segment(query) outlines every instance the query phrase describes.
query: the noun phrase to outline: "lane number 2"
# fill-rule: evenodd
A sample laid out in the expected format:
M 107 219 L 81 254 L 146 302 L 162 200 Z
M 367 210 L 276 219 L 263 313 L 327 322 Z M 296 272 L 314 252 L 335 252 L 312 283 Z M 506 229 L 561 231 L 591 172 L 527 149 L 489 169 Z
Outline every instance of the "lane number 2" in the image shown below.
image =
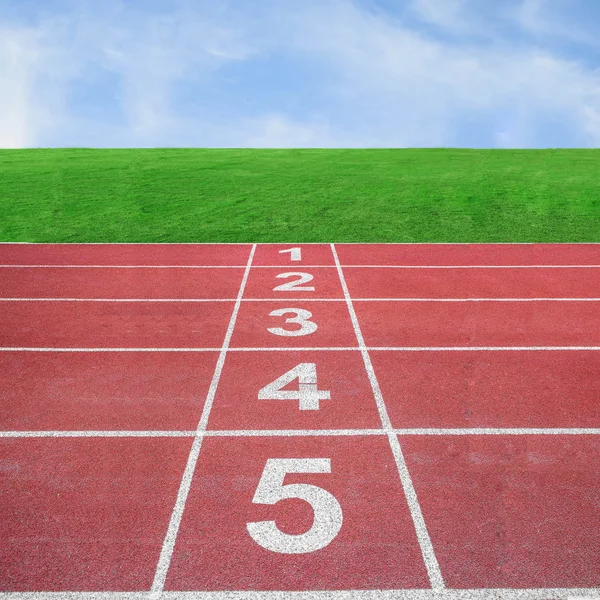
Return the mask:
M 293 248 L 281 250 L 278 252 L 282 254 L 286 253 L 290 253 L 290 257 L 291 261 L 301 261 L 301 248 L 297 247 Z
M 312 315 L 310 311 L 304 309 L 288 308 L 283 308 L 272 311 L 268 316 L 283 316 L 290 313 L 297 316 L 286 318 L 285 323 L 300 324 L 300 329 L 289 330 L 281 327 L 268 328 L 268 331 L 276 335 L 293 337 L 298 336 L 309 335 L 318 329 L 317 324 L 309 320 Z
M 319 390 L 317 384 L 317 376 L 316 363 L 301 363 L 261 389 L 258 393 L 258 400 L 299 400 L 299 410 L 319 410 L 321 400 L 328 400 L 331 398 L 329 390 Z M 296 379 L 299 380 L 299 390 L 283 390 L 282 388 Z
M 313 275 L 301 272 L 286 272 L 276 275 L 276 278 L 280 279 L 284 279 L 296 276 L 300 278 L 282 284 L 273 288 L 273 291 L 314 291 L 315 288 L 311 286 L 305 286 L 301 285 L 313 281 Z
M 329 492 L 317 486 L 308 484 L 284 484 L 285 474 L 290 473 L 331 473 L 331 460 L 324 458 L 311 458 L 271 459 L 267 460 L 252 501 L 256 504 L 274 505 L 281 500 L 293 498 L 304 500 L 311 505 L 314 515 L 312 526 L 304 533 L 297 535 L 286 534 L 279 529 L 274 521 L 247 522 L 247 530 L 254 541 L 267 550 L 283 554 L 301 554 L 313 552 L 323 548 L 333 541 L 341 529 L 343 518 L 342 509 L 337 499 Z

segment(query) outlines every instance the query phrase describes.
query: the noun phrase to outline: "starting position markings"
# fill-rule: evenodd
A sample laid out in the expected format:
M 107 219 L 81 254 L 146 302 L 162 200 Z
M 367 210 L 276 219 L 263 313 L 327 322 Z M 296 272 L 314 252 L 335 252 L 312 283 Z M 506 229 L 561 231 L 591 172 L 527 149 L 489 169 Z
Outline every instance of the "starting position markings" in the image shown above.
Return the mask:
M 216 245 L 7 245 L 0 247 L 0 371 L 2 393 L 0 477 L 7 516 L 0 525 L 0 587 L 10 599 L 48 592 L 111 593 L 174 597 L 180 594 L 277 598 L 304 590 L 333 597 L 562 598 L 600 596 L 599 438 L 598 385 L 600 322 L 597 313 L 600 247 L 592 245 L 506 246 Z

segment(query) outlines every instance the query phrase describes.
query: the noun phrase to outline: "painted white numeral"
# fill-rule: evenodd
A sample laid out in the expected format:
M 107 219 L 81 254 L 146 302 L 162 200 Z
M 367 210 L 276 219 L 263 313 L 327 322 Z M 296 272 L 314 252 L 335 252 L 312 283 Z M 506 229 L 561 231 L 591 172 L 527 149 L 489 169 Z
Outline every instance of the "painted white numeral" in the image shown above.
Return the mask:
M 299 410 L 319 410 L 319 404 L 320 400 L 330 400 L 330 391 L 326 390 L 319 390 L 317 384 L 317 372 L 315 363 L 301 363 L 261 389 L 258 393 L 258 400 L 299 400 Z M 299 390 L 282 390 L 283 387 L 291 383 L 294 379 L 299 379 Z
M 317 324 L 309 320 L 312 315 L 308 310 L 292 308 L 285 308 L 275 310 L 270 313 L 270 316 L 283 316 L 290 313 L 297 315 L 294 317 L 288 318 L 284 321 L 287 323 L 295 323 L 300 325 L 300 329 L 288 330 L 280 327 L 272 328 L 268 328 L 268 331 L 276 335 L 293 337 L 307 335 L 312 333 L 317 330 Z
M 289 251 L 290 255 L 291 261 L 301 261 L 301 248 L 297 247 L 288 249 L 282 250 L 280 250 L 279 253 L 288 253 Z
M 303 484 L 283 484 L 286 473 L 331 473 L 331 460 L 323 458 L 268 459 L 266 463 L 252 502 L 256 504 L 274 505 L 280 500 L 292 498 L 302 499 L 310 504 L 314 513 L 313 523 L 309 530 L 302 534 L 294 535 L 284 533 L 279 529 L 274 521 L 247 522 L 247 529 L 251 537 L 262 547 L 273 552 L 285 554 L 300 554 L 314 552 L 327 546 L 337 535 L 341 529 L 343 518 L 341 506 L 335 497 L 329 492 L 315 485 Z
M 311 286 L 304 286 L 301 284 L 307 283 L 313 280 L 313 275 L 301 272 L 286 272 L 276 275 L 276 278 L 281 278 L 283 279 L 296 276 L 300 278 L 283 284 L 282 284 L 273 288 L 273 291 L 313 291 L 316 289 Z

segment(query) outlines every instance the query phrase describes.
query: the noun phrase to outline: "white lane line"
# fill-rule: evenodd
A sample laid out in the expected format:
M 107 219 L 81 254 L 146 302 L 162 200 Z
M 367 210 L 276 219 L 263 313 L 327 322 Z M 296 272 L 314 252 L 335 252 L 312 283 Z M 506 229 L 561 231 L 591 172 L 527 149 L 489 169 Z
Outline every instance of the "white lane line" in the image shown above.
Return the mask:
M 209 246 L 246 246 L 251 247 L 253 243 L 247 242 L 158 242 L 0 242 L 2 244 L 27 244 L 33 246 L 62 246 L 66 247 L 87 246 L 119 246 L 123 245 L 130 246 Z M 267 245 L 272 243 L 261 243 L 261 245 Z
M 468 246 L 473 247 L 492 246 L 539 246 L 543 245 L 562 246 L 600 246 L 600 242 L 338 242 L 338 246 L 351 246 L 355 245 L 366 246 L 430 246 Z M 78 246 L 82 245 L 99 246 L 129 245 L 138 246 L 168 246 L 172 245 L 191 246 L 251 246 L 252 242 L 21 242 L 4 241 L 3 244 L 21 244 L 51 246 Z M 255 244 L 262 246 L 277 246 L 288 247 L 294 245 L 280 242 L 263 242 Z M 319 242 L 296 242 L 302 246 L 329 246 L 329 243 Z
M 239 269 L 241 270 L 245 268 L 245 265 L 88 265 L 66 264 L 1 264 L 0 268 L 76 268 L 120 269 Z
M 600 264 L 547 265 L 429 265 L 405 265 L 373 264 L 343 264 L 342 268 L 403 269 L 527 269 L 536 268 L 559 269 L 582 268 L 600 268 Z M 69 264 L 0 264 L 0 268 L 85 268 L 127 269 L 244 269 L 246 265 L 91 265 Z M 287 265 L 253 265 L 251 269 L 285 269 Z M 335 269 L 337 265 L 318 265 L 302 265 L 303 268 L 330 268 Z
M 211 382 L 197 430 L 187 462 L 160 555 L 151 589 L 154 593 L 159 595 L 163 591 L 177 536 L 199 455 L 203 438 L 203 434 L 207 427 L 208 419 L 221 375 L 225 359 L 241 304 L 241 300 L 249 275 L 252 262 L 257 244 L 253 244 L 237 297 Z
M 236 298 L 230 299 L 207 299 L 185 298 L 150 298 L 97 298 L 41 298 L 0 298 L 0 301 L 9 302 L 119 302 L 117 303 L 126 302 L 132 303 L 135 302 L 159 302 L 182 303 L 208 303 L 223 302 L 232 303 L 236 302 Z
M 217 430 L 193 431 L 133 430 L 48 430 L 22 431 L 14 430 L 0 431 L 0 438 L 73 438 L 96 437 L 197 437 L 286 437 L 353 436 L 389 435 L 388 429 L 295 429 L 293 430 Z M 585 435 L 600 435 L 600 428 L 570 428 L 559 427 L 555 428 L 396 428 L 392 430 L 395 435 L 428 436 L 447 436 L 470 435 L 477 436 L 500 435 L 568 435 L 572 436 Z
M 298 347 L 276 347 L 254 348 L 248 347 L 230 348 L 230 351 L 244 352 L 265 351 L 271 352 L 276 351 L 290 352 L 293 351 L 311 351 L 309 352 L 318 351 L 357 351 L 361 350 L 357 347 L 304 347 L 300 346 Z
M 411 428 L 405 429 L 394 429 L 394 432 L 399 435 L 412 435 L 427 436 L 450 435 L 454 436 L 459 435 L 600 435 L 600 428 Z
M 455 347 L 447 346 L 442 347 L 366 347 L 370 351 L 401 351 L 406 352 L 437 351 L 585 351 L 595 351 L 600 350 L 600 346 L 509 346 L 476 346 L 472 347 L 460 346 Z
M 98 437 L 191 437 L 195 435 L 195 431 L 171 431 L 149 430 L 144 431 L 122 430 L 74 430 L 70 431 L 64 430 L 49 430 L 45 431 L 41 430 L 39 431 L 0 431 L 0 438 L 45 438 Z
M 550 269 L 591 268 L 600 268 L 600 264 L 584 264 L 562 265 L 434 265 L 430 264 L 426 265 L 405 265 L 373 264 L 341 264 L 342 268 L 400 269 L 516 269 L 546 268 Z M 305 268 L 336 268 L 336 265 L 301 265 Z M 261 268 L 283 268 L 283 265 L 255 265 L 252 269 Z
M 353 302 L 551 302 L 555 301 L 564 302 L 599 302 L 600 298 L 596 297 L 572 297 L 508 298 L 406 298 L 352 298 Z M 223 302 L 232 303 L 236 302 L 236 298 L 211 298 L 207 299 L 187 298 L 83 298 L 41 297 L 37 298 L 23 297 L 0 297 L 0 302 L 125 302 L 154 302 L 205 303 Z M 306 297 L 302 298 L 285 298 L 285 302 L 345 302 L 345 298 L 315 298 Z M 243 298 L 241 302 L 272 302 L 281 303 L 282 299 L 274 298 Z
M 547 302 L 557 301 L 562 302 L 600 301 L 599 297 L 546 297 L 524 298 L 468 298 L 405 298 L 352 298 L 353 302 L 380 302 L 384 301 L 391 302 Z
M 344 263 L 343 268 L 375 268 L 420 269 L 509 269 L 550 268 L 564 269 L 575 268 L 600 268 L 599 264 L 548 265 L 430 265 L 371 265 L 345 265 Z
M 586 351 L 600 351 L 600 346 L 514 346 L 509 347 L 499 346 L 451 347 L 386 347 L 370 346 L 364 348 L 368 351 L 418 352 L 427 351 L 437 352 L 446 351 Z M 93 348 L 37 347 L 0 347 L 0 352 L 220 352 L 221 348 L 179 348 L 175 347 L 169 348 L 107 348 L 97 347 Z M 298 347 L 229 347 L 227 352 L 270 352 L 277 351 L 288 352 L 295 351 L 299 352 L 304 351 L 363 351 L 358 347 Z
M 395 459 L 400 479 L 407 501 L 417 537 L 432 589 L 437 590 L 443 590 L 445 586 L 443 578 L 426 525 L 414 486 L 404 458 L 398 438 L 394 432 L 370 358 L 363 337 L 334 244 L 332 242 L 331 247 L 354 330 L 368 376 L 376 401 L 382 425 L 388 435 L 390 446 Z
M 600 588 L 560 588 L 508 589 L 497 588 L 493 589 L 446 589 L 442 590 L 422 589 L 376 590 L 347 590 L 293 591 L 205 591 L 177 592 L 163 591 L 160 595 L 161 600 L 576 600 L 581 599 L 600 600 Z M 7 600 L 150 600 L 157 597 L 153 592 L 0 592 L 0 599 Z
M 599 269 L 600 265 L 341 265 L 346 269 Z M 246 265 L 0 265 L 0 269 L 244 269 Z M 287 265 L 253 265 L 252 269 L 285 269 Z M 302 265 L 303 268 L 314 269 L 335 269 L 336 265 Z
M 9 302 L 181 302 L 186 303 L 203 302 L 207 303 L 218 302 L 236 303 L 237 298 L 210 298 L 206 299 L 188 298 L 80 298 L 58 297 L 38 297 L 34 298 L 26 297 L 0 297 L 0 301 Z M 345 302 L 344 298 L 313 298 L 285 298 L 285 302 L 305 302 L 308 300 L 311 302 Z M 240 300 L 243 302 L 272 302 L 279 303 L 283 300 L 276 298 L 247 298 Z
M 302 430 L 206 430 L 203 435 L 214 437 L 267 437 L 322 436 L 355 436 L 386 435 L 386 431 L 382 429 L 337 429 L 319 430 L 306 429 Z
M 82 348 L 74 347 L 70 348 L 60 347 L 0 347 L 0 352 L 89 352 L 219 352 L 222 348 L 137 348 L 133 347 L 129 348 L 105 348 L 99 347 L 89 348 Z

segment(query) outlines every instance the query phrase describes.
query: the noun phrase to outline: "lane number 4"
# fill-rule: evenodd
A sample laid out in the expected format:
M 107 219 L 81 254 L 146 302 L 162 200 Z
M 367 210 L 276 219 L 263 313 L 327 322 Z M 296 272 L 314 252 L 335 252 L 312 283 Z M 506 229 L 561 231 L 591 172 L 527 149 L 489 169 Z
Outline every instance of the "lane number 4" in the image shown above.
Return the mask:
M 258 393 L 258 400 L 299 400 L 299 410 L 319 410 L 321 400 L 328 400 L 331 398 L 329 390 L 319 390 L 317 384 L 317 376 L 316 363 L 301 363 L 261 389 Z M 282 388 L 296 379 L 299 380 L 299 390 L 283 390 Z
M 331 460 L 324 458 L 302 458 L 285 459 L 273 458 L 267 460 L 252 501 L 256 504 L 273 505 L 284 499 L 300 499 L 310 503 L 314 513 L 313 522 L 308 531 L 298 535 L 286 534 L 279 529 L 274 521 L 247 522 L 247 530 L 254 541 L 267 550 L 283 554 L 301 554 L 313 552 L 325 547 L 333 541 L 341 529 L 343 518 L 341 506 L 335 497 L 329 492 L 318 486 L 307 484 L 284 484 L 286 473 L 331 473 Z

